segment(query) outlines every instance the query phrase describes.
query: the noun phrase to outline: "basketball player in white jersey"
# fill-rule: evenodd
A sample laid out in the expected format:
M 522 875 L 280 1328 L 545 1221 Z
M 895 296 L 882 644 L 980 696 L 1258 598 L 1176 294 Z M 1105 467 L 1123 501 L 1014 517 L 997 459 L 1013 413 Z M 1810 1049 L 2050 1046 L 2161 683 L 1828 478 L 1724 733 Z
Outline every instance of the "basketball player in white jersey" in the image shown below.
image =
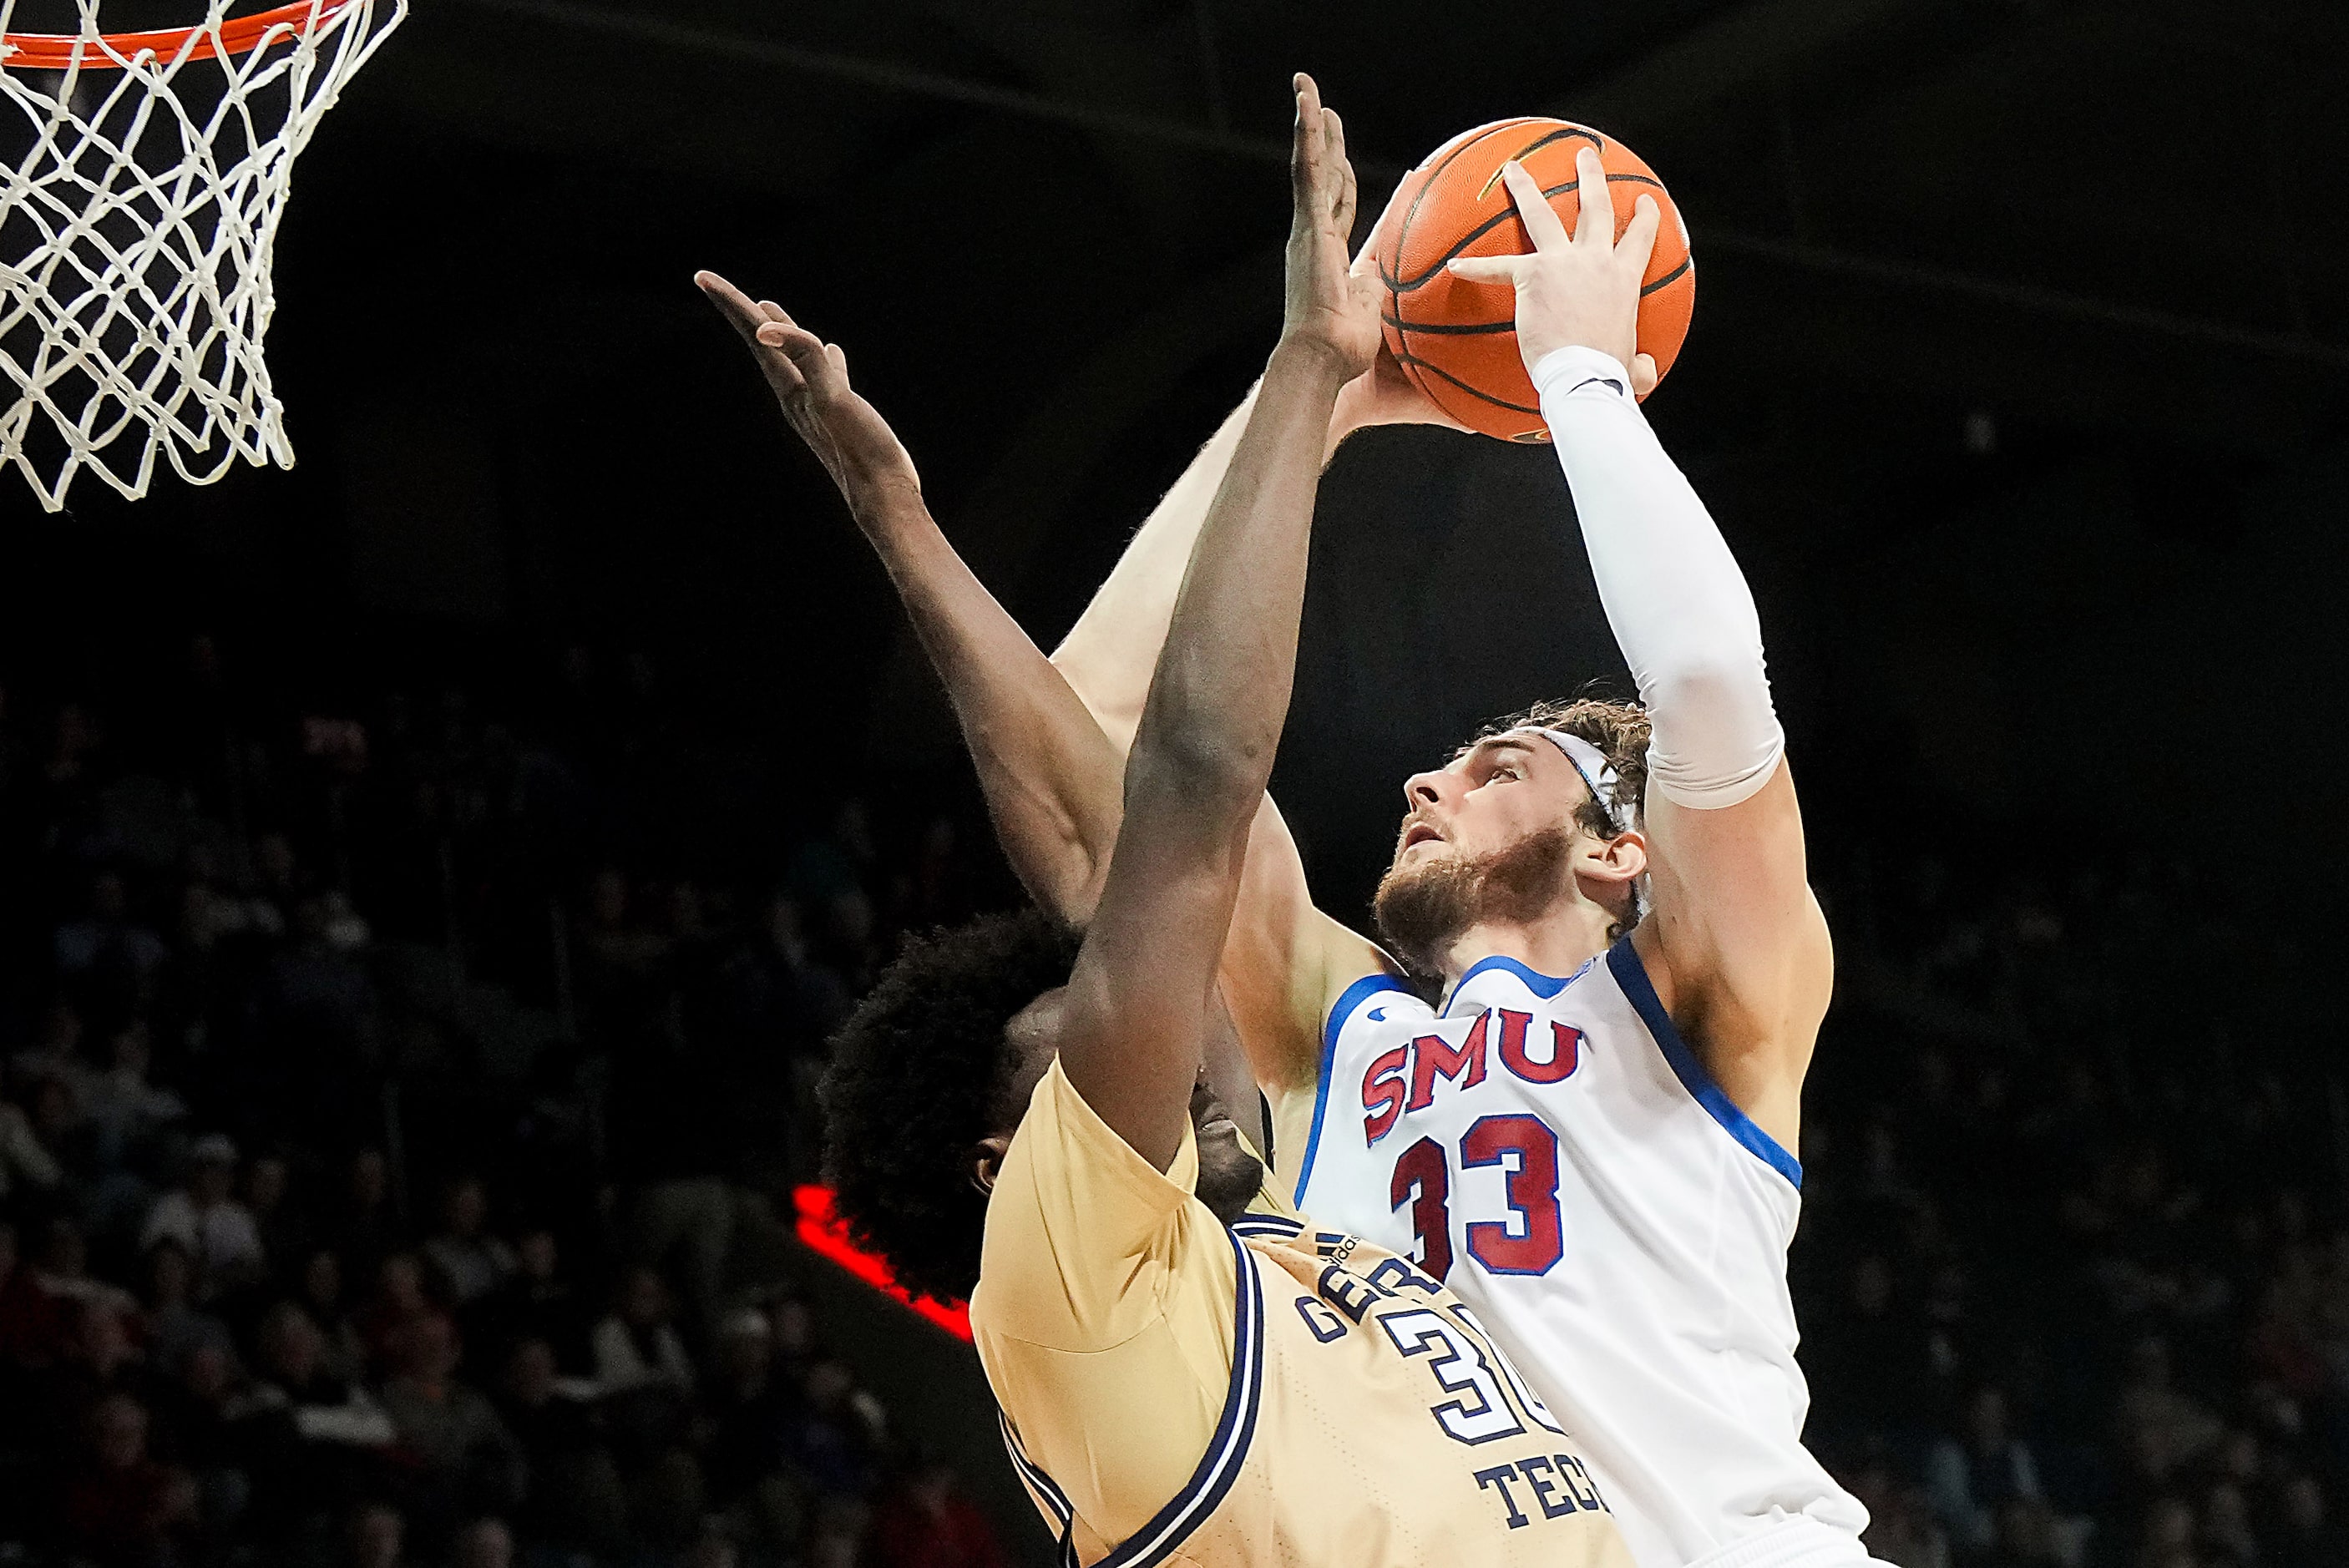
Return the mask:
M 1630 346 L 1651 213 L 1613 248 L 1610 216 L 1599 204 L 1573 242 L 1537 222 L 1525 327 L 1607 607 L 1650 709 L 1589 702 L 1538 711 L 1410 783 L 1411 807 L 1380 909 L 1396 952 L 1442 990 L 1441 1008 L 1419 1000 L 1376 947 L 1313 910 L 1292 841 L 1268 800 L 1258 810 L 1220 986 L 1271 1104 L 1281 1163 L 1307 1191 L 1472 1292 L 1600 1470 L 1642 1568 L 1850 1563 L 1867 1516 L 1801 1449 L 1802 1387 L 1783 1269 L 1800 1181 L 1794 1156 L 1800 1080 L 1829 982 L 1824 926 L 1804 883 L 1800 828 L 1762 672 L 1752 601 L 1717 533 L 1624 393 L 1651 385 L 1652 369 Z M 1046 907 L 1088 907 L 1116 836 L 1117 753 L 1133 734 L 1185 560 L 1250 409 L 1244 404 L 1155 511 L 1050 666 L 938 539 L 912 547 L 874 537 L 953 696 L 1008 853 Z M 1441 420 L 1383 361 L 1339 397 L 1328 444 L 1366 423 Z M 1100 724 L 1071 720 L 1063 675 Z
M 1526 256 L 1454 263 L 1458 273 L 1516 284 L 1518 338 L 1569 485 L 1604 608 L 1640 688 L 1640 707 L 1588 701 L 1528 709 L 1405 784 L 1406 811 L 1375 908 L 1389 955 L 1313 909 L 1293 844 L 1268 801 L 1252 841 L 1247 887 L 1225 957 L 1224 990 L 1272 1108 L 1278 1158 L 1300 1202 L 1418 1259 L 1475 1305 L 1598 1466 L 1642 1568 L 1760 1568 L 1863 1562 L 1867 1512 L 1801 1446 L 1806 1400 L 1785 1264 L 1799 1207 L 1799 1092 L 1831 988 L 1832 954 L 1823 916 L 1807 886 L 1801 819 L 1765 676 L 1756 609 L 1725 542 L 1638 410 L 1653 369 L 1633 349 L 1639 287 L 1658 215 L 1644 198 L 1619 242 L 1599 157 L 1579 160 L 1582 214 L 1571 237 L 1520 165 L 1504 174 L 1535 249 Z M 1054 661 L 1114 738 L 1129 732 L 1168 567 L 1191 526 L 1176 495 L 1212 483 L 1213 444 L 1154 516 Z M 1518 582 L 1495 596 L 1493 614 L 1540 614 L 1543 585 Z
M 969 1296 L 973 1329 L 1019 1476 L 1061 1538 L 1064 1568 L 1259 1568 L 1305 1563 L 1366 1568 L 1631 1568 L 1604 1499 L 1547 1408 L 1526 1387 L 1455 1295 L 1403 1258 L 1296 1215 L 1197 1078 L 1222 1017 L 1215 984 L 1247 846 L 1288 705 L 1323 434 L 1340 387 L 1370 363 L 1379 338 L 1375 294 L 1345 267 L 1355 193 L 1337 121 L 1300 76 L 1286 327 L 1181 589 L 1125 772 L 1123 820 L 1081 938 L 1036 910 L 931 936 L 898 957 L 840 1035 L 824 1084 L 827 1159 L 843 1214 L 915 1290 Z M 848 383 L 839 351 L 706 273 L 701 282 L 757 351 L 794 428 L 813 447 L 902 583 L 932 650 L 951 668 L 1009 624 L 946 550 L 902 446 Z M 1034 696 L 1040 722 L 1106 740 L 1058 678 L 1020 686 L 999 712 L 989 690 L 957 691 L 977 739 Z
M 1398 957 L 1440 989 L 1440 1008 L 1419 1001 L 1376 947 L 1314 911 L 1293 845 L 1268 801 L 1260 812 L 1223 969 L 1223 990 L 1271 1105 L 1282 1166 L 1298 1173 L 1300 1199 L 1450 1272 L 1599 1463 L 1642 1567 L 1755 1568 L 1858 1561 L 1866 1512 L 1800 1446 L 1806 1404 L 1784 1263 L 1799 1199 L 1799 1089 L 1832 976 L 1825 926 L 1806 883 L 1800 821 L 1763 669 L 1752 598 L 1712 522 L 1630 400 L 1653 374 L 1630 346 L 1652 217 L 1642 212 L 1619 248 L 1605 203 L 1570 241 L 1508 175 L 1539 250 L 1521 263 L 1521 327 L 1610 621 L 1639 681 L 1645 709 L 1591 702 L 1540 711 L 1409 784 L 1409 809 L 1379 912 Z M 1245 407 L 1155 512 L 1054 661 L 1117 745 L 1131 735 L 1174 587 Z M 1020 776 L 989 793 L 1008 846 L 1033 885 L 1096 878 L 1102 857 L 1098 779 L 1016 727 L 973 736 L 981 767 Z M 1382 365 L 1340 398 L 1330 444 L 1360 422 L 1436 421 Z

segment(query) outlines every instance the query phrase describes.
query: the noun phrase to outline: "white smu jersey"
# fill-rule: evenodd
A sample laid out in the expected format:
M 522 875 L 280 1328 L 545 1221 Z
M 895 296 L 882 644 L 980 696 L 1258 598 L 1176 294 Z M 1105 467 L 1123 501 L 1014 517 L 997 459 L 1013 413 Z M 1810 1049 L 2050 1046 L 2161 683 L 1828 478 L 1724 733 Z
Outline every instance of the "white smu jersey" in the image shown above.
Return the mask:
M 1472 1305 L 1581 1447 L 1641 1568 L 1858 1563 L 1867 1512 L 1801 1445 L 1808 1390 L 1794 1357 L 1797 1335 L 1785 1267 L 1799 1210 L 1800 1165 L 1731 1102 L 1673 1029 L 1629 939 L 1569 978 L 1545 977 L 1509 957 L 1489 957 L 1469 969 L 1439 1012 L 1384 975 L 1360 981 L 1341 996 L 1326 1025 L 1319 1097 L 1296 1190 L 1299 1209 L 1414 1259 Z

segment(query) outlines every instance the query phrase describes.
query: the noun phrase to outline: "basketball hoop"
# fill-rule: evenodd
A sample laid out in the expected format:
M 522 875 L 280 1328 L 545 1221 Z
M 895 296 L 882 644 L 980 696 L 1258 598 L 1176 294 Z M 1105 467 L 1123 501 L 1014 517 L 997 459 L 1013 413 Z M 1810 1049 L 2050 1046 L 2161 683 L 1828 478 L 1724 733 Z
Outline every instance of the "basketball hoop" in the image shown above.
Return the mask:
M 294 460 L 261 350 L 274 304 L 269 264 L 294 160 L 345 84 L 406 15 L 409 0 L 305 0 L 232 19 L 232 0 L 206 0 L 207 18 L 188 28 L 107 35 L 97 30 L 98 0 L 77 0 L 81 31 L 67 36 L 9 31 L 19 0 L 0 0 L 0 93 L 24 118 L 0 117 L 0 367 L 17 395 L 0 419 L 0 466 L 18 466 L 48 511 L 60 510 L 72 478 L 86 467 L 129 500 L 144 495 L 160 453 L 191 484 L 216 481 L 237 458 L 289 468 Z

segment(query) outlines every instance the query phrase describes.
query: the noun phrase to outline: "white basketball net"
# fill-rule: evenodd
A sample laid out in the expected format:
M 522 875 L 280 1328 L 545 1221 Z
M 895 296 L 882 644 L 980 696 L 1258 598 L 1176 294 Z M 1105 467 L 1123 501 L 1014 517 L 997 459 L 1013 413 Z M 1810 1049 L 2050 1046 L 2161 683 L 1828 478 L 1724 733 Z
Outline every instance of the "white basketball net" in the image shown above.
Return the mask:
M 0 365 L 16 397 L 0 418 L 0 464 L 21 468 L 47 511 L 59 511 L 73 477 L 86 467 L 131 500 L 145 494 L 160 452 L 186 481 L 215 481 L 237 458 L 289 468 L 294 460 L 262 352 L 272 308 L 271 254 L 294 161 L 346 82 L 406 15 L 409 0 L 317 0 L 234 19 L 230 0 L 209 0 L 205 22 L 185 34 L 106 36 L 98 31 L 98 0 L 78 0 L 79 36 L 41 39 L 12 32 L 18 0 L 0 0 L 0 32 L 11 35 L 0 66 L 0 89 L 17 114 L 0 111 Z

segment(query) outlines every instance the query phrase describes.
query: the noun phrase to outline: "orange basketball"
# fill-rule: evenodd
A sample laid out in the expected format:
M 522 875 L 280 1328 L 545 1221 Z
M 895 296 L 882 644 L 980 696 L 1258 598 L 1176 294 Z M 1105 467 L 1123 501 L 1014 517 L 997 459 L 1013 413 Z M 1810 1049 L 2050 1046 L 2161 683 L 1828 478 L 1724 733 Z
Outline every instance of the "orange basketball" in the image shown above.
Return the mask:
M 1596 145 L 1608 173 L 1619 239 L 1643 191 L 1660 201 L 1662 221 L 1643 283 L 1636 346 L 1653 358 L 1659 377 L 1669 370 L 1686 336 L 1695 288 L 1688 236 L 1677 207 L 1648 166 L 1629 149 L 1588 128 L 1557 119 L 1529 117 L 1497 121 L 1455 136 L 1409 173 L 1371 241 L 1387 297 L 1383 309 L 1385 342 L 1413 381 L 1444 411 L 1477 431 L 1516 441 L 1546 441 L 1548 438 L 1514 331 L 1514 289 L 1506 282 L 1472 282 L 1454 277 L 1444 265 L 1452 257 L 1523 254 L 1532 248 L 1500 172 L 1512 157 L 1525 163 L 1571 233 L 1579 213 L 1576 158 L 1580 146 Z

